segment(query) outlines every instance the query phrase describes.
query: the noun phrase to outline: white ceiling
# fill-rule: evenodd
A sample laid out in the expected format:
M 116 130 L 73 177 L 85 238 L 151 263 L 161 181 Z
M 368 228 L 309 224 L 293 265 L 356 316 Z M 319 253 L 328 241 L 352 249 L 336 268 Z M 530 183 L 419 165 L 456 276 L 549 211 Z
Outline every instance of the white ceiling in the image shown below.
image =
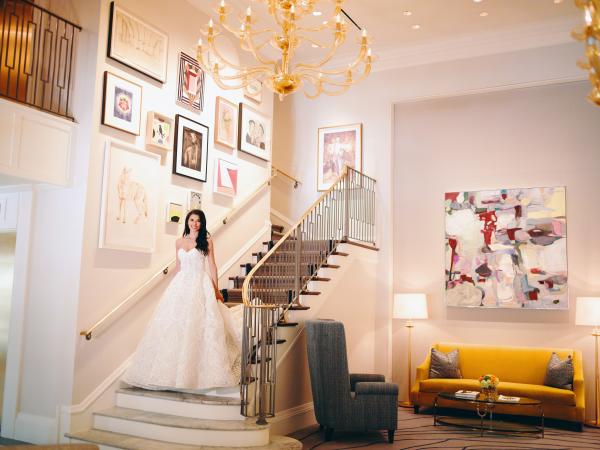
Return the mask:
M 386 49 L 409 46 L 431 42 L 468 37 L 495 32 L 502 32 L 532 26 L 539 26 L 545 23 L 564 23 L 566 27 L 577 25 L 583 19 L 582 14 L 574 5 L 572 0 L 564 0 L 556 5 L 553 0 L 483 0 L 477 3 L 472 0 L 347 0 L 343 7 L 356 22 L 367 29 L 374 39 L 373 45 L 374 49 Z M 421 29 L 415 30 L 411 26 L 419 24 Z M 413 15 L 405 16 L 403 11 L 410 11 Z M 485 18 L 479 15 L 483 12 L 489 13 Z

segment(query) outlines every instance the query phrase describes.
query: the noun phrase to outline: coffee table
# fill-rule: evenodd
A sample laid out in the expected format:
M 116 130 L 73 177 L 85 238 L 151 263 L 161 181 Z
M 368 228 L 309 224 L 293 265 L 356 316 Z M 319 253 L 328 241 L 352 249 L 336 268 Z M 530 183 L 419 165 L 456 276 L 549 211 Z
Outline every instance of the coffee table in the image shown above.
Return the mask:
M 472 399 L 457 397 L 454 392 L 440 392 L 436 397 L 434 401 L 434 426 L 440 424 L 480 430 L 482 437 L 484 432 L 493 432 L 532 433 L 541 434 L 542 439 L 544 436 L 544 415 L 542 401 L 523 397 L 521 397 L 518 402 L 498 400 L 499 399 L 491 400 L 480 393 L 476 398 Z M 518 409 L 522 407 L 537 407 L 539 412 L 539 425 L 518 424 L 494 419 L 494 410 L 497 405 L 511 405 Z M 440 399 L 472 404 L 475 408 L 478 418 L 438 416 L 438 404 Z

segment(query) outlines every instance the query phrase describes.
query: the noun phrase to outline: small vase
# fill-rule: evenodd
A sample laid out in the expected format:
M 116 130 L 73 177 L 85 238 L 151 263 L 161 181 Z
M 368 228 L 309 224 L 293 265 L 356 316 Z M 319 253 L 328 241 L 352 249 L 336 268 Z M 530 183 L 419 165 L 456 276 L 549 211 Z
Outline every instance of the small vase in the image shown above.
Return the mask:
M 497 388 L 493 387 L 489 387 L 487 388 L 482 388 L 481 392 L 484 399 L 490 401 L 495 401 L 498 397 Z

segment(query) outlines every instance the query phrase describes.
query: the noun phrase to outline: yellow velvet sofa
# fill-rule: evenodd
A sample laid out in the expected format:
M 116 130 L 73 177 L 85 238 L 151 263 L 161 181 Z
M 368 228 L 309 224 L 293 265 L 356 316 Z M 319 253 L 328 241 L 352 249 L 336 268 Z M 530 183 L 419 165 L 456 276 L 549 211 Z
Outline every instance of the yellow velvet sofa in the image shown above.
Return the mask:
M 581 351 L 570 349 L 558 349 L 458 344 L 450 343 L 438 343 L 432 347 L 446 353 L 458 348 L 460 369 L 463 379 L 429 379 L 430 353 L 422 364 L 417 368 L 416 379 L 410 394 L 417 414 L 422 406 L 432 407 L 437 394 L 442 391 L 453 392 L 460 390 L 480 390 L 478 379 L 483 374 L 496 374 L 500 380 L 498 390 L 499 394 L 537 399 L 542 401 L 545 418 L 553 418 L 578 423 L 580 429 L 585 417 L 585 397 L 582 358 Z M 574 372 L 573 391 L 544 386 L 547 365 L 553 351 L 563 360 L 570 355 L 573 359 Z M 526 415 L 539 415 L 537 408 L 522 406 L 516 407 L 512 405 L 497 405 L 495 411 L 499 413 Z M 464 408 L 473 408 L 469 403 L 442 400 L 439 405 L 443 407 Z

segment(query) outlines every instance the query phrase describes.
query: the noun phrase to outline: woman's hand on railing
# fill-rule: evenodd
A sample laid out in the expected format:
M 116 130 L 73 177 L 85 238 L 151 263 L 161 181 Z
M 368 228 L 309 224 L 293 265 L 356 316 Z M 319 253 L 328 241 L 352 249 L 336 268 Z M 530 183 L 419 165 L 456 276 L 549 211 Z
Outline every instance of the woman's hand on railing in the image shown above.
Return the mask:
M 220 290 L 216 289 L 215 292 L 216 300 L 220 302 L 224 303 L 224 298 Z

